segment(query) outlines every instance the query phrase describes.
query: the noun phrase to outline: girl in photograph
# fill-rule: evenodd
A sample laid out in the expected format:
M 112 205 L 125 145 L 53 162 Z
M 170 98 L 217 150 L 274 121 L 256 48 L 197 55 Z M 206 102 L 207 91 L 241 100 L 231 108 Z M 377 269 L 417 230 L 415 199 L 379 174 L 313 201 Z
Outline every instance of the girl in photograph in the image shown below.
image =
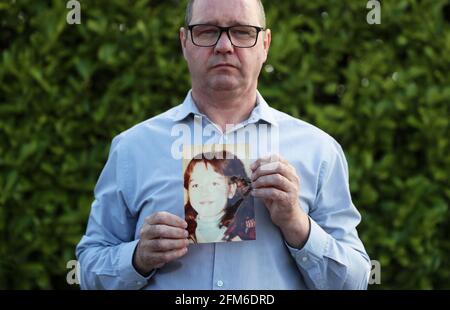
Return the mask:
M 255 229 L 255 222 L 253 202 L 253 197 L 249 195 L 251 189 L 251 185 L 242 161 L 232 154 L 226 151 L 212 153 L 203 153 L 190 161 L 184 173 L 184 187 L 187 192 L 187 202 L 185 206 L 185 216 L 188 226 L 189 238 L 195 243 L 248 240 L 254 240 L 256 236 Z

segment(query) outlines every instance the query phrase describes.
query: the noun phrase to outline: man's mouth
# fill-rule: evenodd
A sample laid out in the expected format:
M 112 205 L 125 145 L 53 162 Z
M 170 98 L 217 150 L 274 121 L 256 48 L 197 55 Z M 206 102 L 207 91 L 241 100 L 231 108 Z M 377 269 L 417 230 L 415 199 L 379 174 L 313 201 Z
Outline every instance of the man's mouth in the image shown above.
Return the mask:
M 234 65 L 228 64 L 219 64 L 212 67 L 215 68 L 237 68 L 233 66 Z

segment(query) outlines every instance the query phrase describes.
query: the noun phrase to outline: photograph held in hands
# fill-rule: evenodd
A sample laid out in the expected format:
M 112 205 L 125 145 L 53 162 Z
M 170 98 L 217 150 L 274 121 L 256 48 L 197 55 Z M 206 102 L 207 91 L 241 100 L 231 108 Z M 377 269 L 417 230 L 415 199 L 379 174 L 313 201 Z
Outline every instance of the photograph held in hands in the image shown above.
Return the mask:
M 252 189 L 251 182 L 249 175 L 248 145 L 236 145 L 227 147 L 227 145 L 212 145 L 210 146 L 188 146 L 184 148 L 183 171 L 184 181 L 185 219 L 188 224 L 189 239 L 191 243 L 205 243 L 256 240 L 256 225 L 254 205 L 254 200 L 250 193 Z

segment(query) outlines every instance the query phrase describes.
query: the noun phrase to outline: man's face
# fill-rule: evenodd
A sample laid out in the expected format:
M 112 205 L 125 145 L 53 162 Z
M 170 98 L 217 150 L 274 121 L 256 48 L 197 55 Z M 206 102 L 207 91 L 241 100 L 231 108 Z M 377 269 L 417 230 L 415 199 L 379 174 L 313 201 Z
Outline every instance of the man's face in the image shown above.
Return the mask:
M 263 64 L 266 60 L 270 43 L 270 30 L 259 32 L 257 44 L 251 48 L 238 48 L 233 46 L 224 31 L 215 47 L 203 47 L 195 46 L 192 42 L 190 33 L 186 34 L 185 29 L 180 29 L 180 37 L 184 55 L 190 71 L 193 89 L 200 91 L 246 91 L 257 87 L 257 80 Z M 193 10 L 193 15 L 190 24 L 210 24 L 225 27 L 239 25 L 249 25 L 262 27 L 257 0 L 195 0 Z

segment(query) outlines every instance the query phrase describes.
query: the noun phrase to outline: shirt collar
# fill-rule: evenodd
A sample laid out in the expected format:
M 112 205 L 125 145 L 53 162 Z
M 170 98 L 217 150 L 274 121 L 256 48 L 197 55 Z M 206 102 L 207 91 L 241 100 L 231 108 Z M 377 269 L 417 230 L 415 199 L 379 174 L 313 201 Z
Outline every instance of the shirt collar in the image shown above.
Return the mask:
M 250 117 L 250 122 L 253 119 L 254 122 L 258 122 L 256 121 L 262 120 L 272 125 L 278 126 L 276 125 L 278 125 L 273 113 L 272 109 L 265 100 L 259 92 L 258 90 L 257 92 L 257 104 L 255 108 L 253 110 Z
M 202 115 L 204 114 L 200 113 L 192 97 L 192 90 L 190 90 L 187 95 L 182 104 L 177 109 L 173 118 L 175 122 L 183 120 L 187 117 L 192 114 L 197 115 Z
M 262 120 L 271 124 L 277 126 L 277 123 L 273 115 L 273 113 L 270 107 L 259 92 L 257 90 L 257 105 L 253 110 L 248 120 L 249 123 L 255 123 Z M 191 114 L 207 117 L 199 111 L 192 97 L 192 90 L 190 90 L 187 95 L 183 102 L 176 111 L 175 115 L 173 116 L 173 120 L 177 122 L 183 120 Z

